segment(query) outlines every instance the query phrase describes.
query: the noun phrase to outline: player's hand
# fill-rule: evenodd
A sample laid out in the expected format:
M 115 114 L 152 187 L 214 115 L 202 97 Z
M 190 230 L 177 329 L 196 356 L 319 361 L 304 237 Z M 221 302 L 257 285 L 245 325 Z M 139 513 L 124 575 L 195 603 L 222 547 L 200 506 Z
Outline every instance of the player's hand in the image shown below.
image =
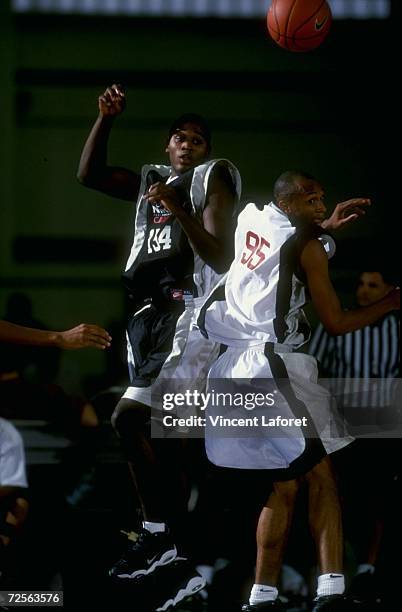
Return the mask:
M 157 182 L 150 187 L 148 191 L 143 197 L 148 200 L 149 203 L 158 203 L 162 204 L 164 208 L 168 210 L 174 214 L 181 206 L 180 199 L 178 194 L 174 187 L 164 184 L 166 183 Z
M 106 330 L 96 325 L 88 324 L 83 323 L 71 329 L 58 333 L 57 345 L 63 349 L 77 349 L 89 347 L 104 349 L 110 347 L 112 338 L 111 337 Z
M 367 207 L 371 205 L 370 199 L 366 198 L 354 198 L 337 204 L 334 210 L 329 218 L 323 221 L 321 225 L 324 229 L 335 230 L 342 228 L 347 224 L 354 221 L 365 214 Z
M 113 84 L 112 86 L 107 88 L 103 94 L 98 98 L 98 104 L 99 110 L 101 115 L 105 117 L 107 116 L 112 117 L 116 116 L 120 114 L 124 111 L 126 105 L 125 94 L 121 86 L 122 85 Z

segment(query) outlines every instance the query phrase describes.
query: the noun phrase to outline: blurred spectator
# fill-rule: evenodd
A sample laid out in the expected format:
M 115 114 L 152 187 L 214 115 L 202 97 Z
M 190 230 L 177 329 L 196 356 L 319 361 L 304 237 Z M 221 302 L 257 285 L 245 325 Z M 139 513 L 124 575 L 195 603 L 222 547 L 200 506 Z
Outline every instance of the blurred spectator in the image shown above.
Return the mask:
M 0 586 L 0 590 L 6 585 L 10 577 L 7 573 L 9 569 L 9 554 L 18 532 L 21 528 L 26 519 L 28 509 L 27 494 L 27 485 L 24 450 L 21 436 L 12 424 L 0 417 Z

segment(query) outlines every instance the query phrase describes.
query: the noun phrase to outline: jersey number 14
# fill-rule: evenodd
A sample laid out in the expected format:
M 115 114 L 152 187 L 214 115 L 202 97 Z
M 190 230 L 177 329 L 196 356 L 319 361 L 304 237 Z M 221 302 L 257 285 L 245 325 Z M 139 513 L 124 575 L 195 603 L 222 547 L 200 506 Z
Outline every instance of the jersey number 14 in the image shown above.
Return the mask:
M 151 228 L 149 233 L 147 245 L 148 247 L 148 254 L 170 249 L 172 241 L 171 236 L 171 226 L 167 225 L 162 228 Z

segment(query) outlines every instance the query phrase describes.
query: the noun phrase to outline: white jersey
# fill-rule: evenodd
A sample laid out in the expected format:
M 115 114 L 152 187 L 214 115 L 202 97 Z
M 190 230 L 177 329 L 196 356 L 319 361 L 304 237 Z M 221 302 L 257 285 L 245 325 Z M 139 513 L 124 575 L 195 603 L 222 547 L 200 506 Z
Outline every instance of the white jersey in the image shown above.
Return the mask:
M 271 430 L 261 427 L 250 427 L 247 434 L 237 437 L 224 429 L 207 425 L 205 438 L 208 458 L 216 465 L 241 469 L 260 469 L 279 470 L 274 478 L 285 479 L 307 472 L 327 453 L 331 453 L 350 443 L 352 439 L 345 435 L 344 428 L 333 412 L 329 393 L 317 384 L 318 373 L 316 363 L 310 356 L 292 351 L 308 341 L 310 332 L 308 323 L 302 308 L 307 300 L 304 273 L 300 265 L 300 255 L 306 243 L 313 238 L 320 238 L 329 257 L 334 253 L 335 245 L 331 237 L 322 235 L 318 227 L 295 228 L 284 213 L 272 203 L 260 207 L 250 202 L 239 216 L 235 239 L 235 257 L 226 279 L 207 299 L 198 318 L 199 325 L 209 338 L 229 347 L 210 368 L 208 390 L 217 388 L 226 392 L 231 388 L 225 381 L 241 380 L 244 397 L 264 396 L 265 390 L 276 394 L 274 405 L 262 409 L 266 418 L 284 418 L 288 424 L 293 417 L 304 418 L 308 426 L 288 425 Z M 235 405 L 230 414 L 220 407 L 217 413 L 221 416 L 239 415 L 239 408 Z
M 306 240 L 319 236 L 318 231 L 297 232 L 287 216 L 273 203 L 260 207 L 253 203 L 249 203 L 239 216 L 235 237 L 235 257 L 224 283 L 211 294 L 203 308 L 199 321 L 200 326 L 207 334 L 209 338 L 226 345 L 242 348 L 267 342 L 285 344 L 295 349 L 301 346 L 309 339 L 310 329 L 305 315 L 302 309 L 306 302 L 306 289 L 298 257 Z M 333 239 L 329 236 L 319 235 L 321 241 L 330 257 L 336 248 Z

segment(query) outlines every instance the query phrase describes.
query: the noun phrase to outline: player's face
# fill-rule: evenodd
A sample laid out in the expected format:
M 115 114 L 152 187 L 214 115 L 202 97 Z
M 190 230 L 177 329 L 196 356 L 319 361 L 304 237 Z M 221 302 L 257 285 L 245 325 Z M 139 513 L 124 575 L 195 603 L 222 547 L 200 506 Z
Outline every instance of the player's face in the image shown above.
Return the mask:
M 171 136 L 166 151 L 169 155 L 170 163 L 176 173 L 180 174 L 202 163 L 207 159 L 209 151 L 208 145 L 199 128 L 196 124 L 189 123 L 184 125 Z
M 381 299 L 389 292 L 392 287 L 387 283 L 384 282 L 382 275 L 378 272 L 363 272 L 360 276 L 356 292 L 357 302 L 359 306 L 367 306 Z
M 287 202 L 288 210 L 286 211 L 290 218 L 296 223 L 311 224 L 320 225 L 325 218 L 326 208 L 324 201 L 324 193 L 320 184 L 315 181 L 306 179 L 300 179 L 297 183 L 297 188 Z

